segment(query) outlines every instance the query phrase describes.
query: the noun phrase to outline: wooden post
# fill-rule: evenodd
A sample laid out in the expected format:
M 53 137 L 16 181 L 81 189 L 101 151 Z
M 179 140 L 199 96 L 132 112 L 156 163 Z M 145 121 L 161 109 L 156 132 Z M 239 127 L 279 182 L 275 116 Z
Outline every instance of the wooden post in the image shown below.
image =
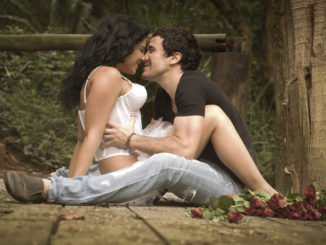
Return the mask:
M 246 84 L 248 69 L 248 64 L 249 62 L 248 55 L 244 53 L 234 52 L 222 52 L 218 53 L 212 53 L 211 79 L 219 85 L 239 111 L 244 119 L 246 118 L 246 95 L 245 97 L 246 89 Z

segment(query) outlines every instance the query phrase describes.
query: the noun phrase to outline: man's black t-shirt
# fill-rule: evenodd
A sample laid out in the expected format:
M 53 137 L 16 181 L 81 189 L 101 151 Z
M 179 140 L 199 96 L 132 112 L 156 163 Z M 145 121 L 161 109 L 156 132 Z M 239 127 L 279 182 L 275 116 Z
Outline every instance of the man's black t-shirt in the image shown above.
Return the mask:
M 245 123 L 241 117 L 238 111 L 217 84 L 212 81 L 199 71 L 186 71 L 182 76 L 178 85 L 175 96 L 175 100 L 177 109 L 177 114 L 175 115 L 172 110 L 171 100 L 168 94 L 161 88 L 158 89 L 155 101 L 155 106 L 154 119 L 162 118 L 165 121 L 173 122 L 175 116 L 190 116 L 196 115 L 205 116 L 205 105 L 209 105 L 213 104 L 217 105 L 227 114 L 247 148 L 254 161 L 256 161 L 250 138 L 249 132 Z M 198 159 L 208 163 L 214 163 L 230 172 L 224 165 L 216 154 L 210 141 L 206 146 Z M 237 154 L 236 150 L 233 154 Z

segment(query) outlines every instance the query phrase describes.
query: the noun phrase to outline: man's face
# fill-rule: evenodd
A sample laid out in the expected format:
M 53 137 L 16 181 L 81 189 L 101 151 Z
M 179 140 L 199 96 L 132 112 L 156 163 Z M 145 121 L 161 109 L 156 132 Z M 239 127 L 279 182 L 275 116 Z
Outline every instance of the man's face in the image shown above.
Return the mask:
M 143 79 L 153 81 L 157 81 L 168 71 L 169 67 L 169 57 L 166 56 L 162 45 L 163 38 L 156 36 L 152 38 L 151 38 L 144 60 L 144 68 L 142 76 Z

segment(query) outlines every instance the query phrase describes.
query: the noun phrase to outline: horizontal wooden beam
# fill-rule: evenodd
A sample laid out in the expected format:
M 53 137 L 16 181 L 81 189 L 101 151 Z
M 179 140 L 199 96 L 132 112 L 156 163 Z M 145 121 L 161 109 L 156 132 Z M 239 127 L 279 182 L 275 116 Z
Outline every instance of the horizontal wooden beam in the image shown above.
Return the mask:
M 28 35 L 0 35 L 0 51 L 39 51 L 62 50 L 80 50 L 83 46 L 86 41 L 91 35 L 87 34 L 32 34 Z M 226 34 L 194 34 L 198 42 L 199 46 L 202 51 L 219 52 L 226 50 Z

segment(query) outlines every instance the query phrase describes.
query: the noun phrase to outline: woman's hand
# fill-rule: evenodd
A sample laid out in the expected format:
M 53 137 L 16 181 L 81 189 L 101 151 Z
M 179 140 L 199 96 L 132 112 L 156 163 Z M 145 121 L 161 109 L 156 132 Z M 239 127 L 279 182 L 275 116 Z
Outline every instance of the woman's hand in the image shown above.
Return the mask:
M 130 121 L 126 124 L 124 125 L 117 124 L 113 122 L 109 121 L 108 122 L 103 134 L 103 142 L 100 147 L 104 148 L 110 146 L 114 146 L 125 149 L 128 137 L 134 132 L 135 118 L 136 117 L 132 116 Z

